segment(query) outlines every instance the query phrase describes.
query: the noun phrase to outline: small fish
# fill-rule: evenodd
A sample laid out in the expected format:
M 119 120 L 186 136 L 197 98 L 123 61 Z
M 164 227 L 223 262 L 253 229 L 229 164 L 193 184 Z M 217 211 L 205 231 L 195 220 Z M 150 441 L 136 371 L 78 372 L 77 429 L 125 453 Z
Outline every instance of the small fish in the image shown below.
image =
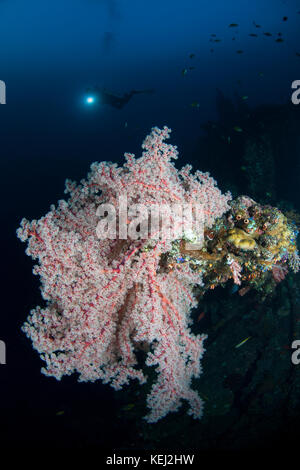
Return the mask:
M 279 31 L 278 36 L 282 36 L 282 33 L 280 32 Z
M 288 18 L 289 17 L 285 16 L 282 18 L 282 22 L 283 20 L 284 22 L 288 20 Z
M 261 25 L 255 23 L 255 21 L 253 21 L 254 26 L 257 28 L 261 28 Z
M 63 411 L 58 411 L 56 414 L 56 416 L 60 416 L 64 415 L 65 412 Z
M 133 409 L 135 405 L 136 404 L 129 404 L 127 405 L 126 405 L 123 407 L 122 408 L 123 411 L 129 411 Z
M 237 54 L 241 54 L 245 51 L 241 50 L 237 50 L 236 52 Z
M 237 284 L 234 284 L 234 285 L 231 290 L 231 294 L 234 294 L 238 291 L 239 287 Z
M 262 33 L 266 36 L 268 36 L 268 37 L 272 36 L 272 34 L 268 32 L 267 32 Z
M 195 54 L 193 53 L 192 52 L 189 56 L 191 59 L 195 57 Z
M 233 28 L 231 27 L 236 27 L 240 26 L 236 23 L 232 23 L 228 25 L 230 26 L 229 27 Z
M 128 127 L 128 123 L 126 122 L 125 121 L 124 127 L 127 128 Z
M 205 316 L 205 312 L 204 311 L 200 313 L 197 319 L 198 322 L 202 320 L 204 317 Z
M 247 97 L 249 96 L 245 95 L 241 97 L 242 100 L 246 100 L 249 98 Z
M 243 129 L 238 126 L 233 127 L 233 131 L 234 130 L 237 132 L 243 132 Z
M 214 51 L 213 47 L 212 49 L 211 47 L 210 52 L 213 53 Z
M 216 34 L 211 34 L 211 37 L 216 37 Z
M 249 36 L 252 37 L 258 37 L 258 35 L 254 33 L 250 33 Z
M 190 66 L 189 69 L 190 70 L 194 70 L 196 68 L 194 66 Z
M 246 286 L 246 287 L 241 288 L 238 292 L 241 297 L 247 294 L 247 293 L 251 288 L 250 286 Z
M 209 401 L 209 398 L 205 395 L 202 393 L 201 394 L 201 398 L 202 398 L 207 401 Z
M 281 38 L 277 38 L 275 41 L 279 43 L 281 43 L 285 41 Z
M 296 52 L 296 54 L 295 52 L 296 56 L 300 57 L 300 53 Z
M 229 136 L 228 135 L 227 140 L 228 144 L 232 143 L 231 142 L 231 137 Z
M 263 72 L 259 72 L 258 74 L 261 78 L 262 76 L 263 78 L 264 74 Z
M 237 38 L 233 37 L 232 36 L 232 40 L 235 40 Z
M 187 74 L 187 70 L 188 69 L 184 68 L 181 73 L 183 77 L 184 76 Z
M 251 337 L 252 336 L 250 336 L 246 338 L 235 346 L 235 348 L 239 348 L 240 347 L 248 341 Z
M 247 171 L 247 167 L 245 166 L 241 166 L 241 170 L 243 171 Z
M 221 42 L 221 39 L 216 39 L 212 42 L 217 42 L 215 43 Z
M 191 107 L 197 108 L 201 107 L 200 106 L 199 102 L 195 101 L 191 103 Z

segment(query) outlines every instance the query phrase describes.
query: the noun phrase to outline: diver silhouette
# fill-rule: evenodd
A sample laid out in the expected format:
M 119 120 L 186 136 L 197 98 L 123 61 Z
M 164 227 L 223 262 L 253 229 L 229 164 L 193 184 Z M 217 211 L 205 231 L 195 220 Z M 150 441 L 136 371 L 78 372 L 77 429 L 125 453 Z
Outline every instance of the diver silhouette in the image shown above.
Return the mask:
M 139 90 L 132 90 L 129 92 L 125 93 L 122 95 L 118 95 L 110 92 L 104 88 L 100 89 L 96 87 L 94 93 L 96 92 L 100 96 L 100 100 L 102 104 L 107 104 L 113 107 L 118 109 L 122 109 L 130 100 L 134 95 L 139 94 L 151 94 L 155 91 L 153 89 Z M 89 88 L 87 91 L 91 91 Z

